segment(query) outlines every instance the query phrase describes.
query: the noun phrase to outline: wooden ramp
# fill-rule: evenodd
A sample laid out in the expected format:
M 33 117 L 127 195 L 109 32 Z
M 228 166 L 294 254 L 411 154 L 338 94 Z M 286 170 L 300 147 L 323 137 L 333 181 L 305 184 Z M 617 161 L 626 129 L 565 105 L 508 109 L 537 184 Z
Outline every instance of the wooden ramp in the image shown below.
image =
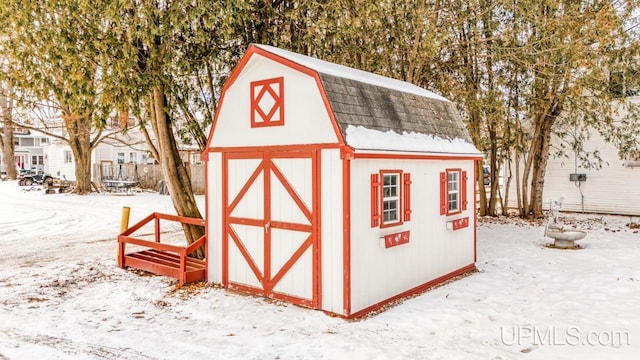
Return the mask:
M 181 285 L 191 282 L 207 280 L 207 261 L 188 257 L 202 245 L 206 255 L 207 238 L 203 236 L 188 246 L 180 246 L 160 243 L 160 219 L 200 226 L 205 226 L 205 220 L 157 213 L 153 213 L 118 236 L 118 264 L 120 268 L 130 267 L 177 279 Z M 151 221 L 155 219 L 155 242 L 136 238 L 129 236 Z M 136 252 L 126 253 L 126 244 L 141 246 L 147 248 Z

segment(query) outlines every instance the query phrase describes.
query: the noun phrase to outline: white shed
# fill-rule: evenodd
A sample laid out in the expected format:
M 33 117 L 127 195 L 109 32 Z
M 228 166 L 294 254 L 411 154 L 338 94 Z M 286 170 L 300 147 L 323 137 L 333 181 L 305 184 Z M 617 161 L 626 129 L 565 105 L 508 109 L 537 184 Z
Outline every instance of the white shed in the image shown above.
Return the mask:
M 468 133 L 453 103 L 440 96 L 410 84 L 264 45 L 252 45 L 225 84 L 203 158 L 206 164 L 206 199 L 208 251 L 208 280 L 227 287 L 322 310 L 345 317 L 357 317 L 402 297 L 423 291 L 429 287 L 475 268 L 476 213 L 473 201 L 476 161 L 481 160 L 481 154 L 471 143 Z

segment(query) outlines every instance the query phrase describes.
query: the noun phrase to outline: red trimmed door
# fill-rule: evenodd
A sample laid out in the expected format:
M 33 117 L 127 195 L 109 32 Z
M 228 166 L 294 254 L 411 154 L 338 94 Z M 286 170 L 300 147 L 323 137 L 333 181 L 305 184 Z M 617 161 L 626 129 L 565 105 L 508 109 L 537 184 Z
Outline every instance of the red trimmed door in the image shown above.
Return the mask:
M 315 151 L 289 151 L 281 152 L 229 153 L 225 155 L 224 180 L 225 210 L 223 252 L 223 281 L 226 286 L 273 298 L 281 299 L 297 304 L 314 307 L 320 307 L 318 224 L 317 158 Z

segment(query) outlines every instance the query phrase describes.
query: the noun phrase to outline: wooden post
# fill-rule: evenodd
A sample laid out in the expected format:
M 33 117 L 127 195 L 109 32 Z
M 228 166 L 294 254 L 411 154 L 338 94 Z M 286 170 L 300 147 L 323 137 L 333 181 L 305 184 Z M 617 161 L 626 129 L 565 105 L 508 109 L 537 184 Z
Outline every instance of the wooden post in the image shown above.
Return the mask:
M 122 233 L 128 229 L 129 220 L 130 214 L 130 207 L 123 207 L 121 221 L 120 233 Z
M 130 207 L 125 206 L 122 210 L 120 233 L 121 234 L 127 230 L 129 226 L 130 211 Z M 125 249 L 125 243 L 120 243 L 118 240 L 117 257 L 119 266 L 122 266 Z

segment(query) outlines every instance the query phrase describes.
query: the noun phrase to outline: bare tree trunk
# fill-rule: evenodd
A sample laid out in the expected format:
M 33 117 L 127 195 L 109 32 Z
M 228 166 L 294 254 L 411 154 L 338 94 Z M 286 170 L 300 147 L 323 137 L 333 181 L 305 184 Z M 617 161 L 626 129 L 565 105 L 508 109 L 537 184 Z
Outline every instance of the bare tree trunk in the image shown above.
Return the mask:
M 159 155 L 159 159 L 174 207 L 179 216 L 198 218 L 202 218 L 194 197 L 188 172 L 179 155 L 172 128 L 170 119 L 166 111 L 166 100 L 163 85 L 158 85 L 153 88 L 153 94 L 154 116 L 152 120 L 157 142 Z M 204 227 L 183 224 L 183 227 L 186 239 L 189 244 L 193 243 L 204 234 Z M 199 248 L 193 256 L 201 259 L 205 256 L 203 248 Z
M 482 161 L 477 161 L 475 165 L 476 167 L 476 181 L 478 188 L 479 204 L 475 206 L 479 207 L 479 216 L 487 216 L 486 190 L 484 184 L 484 178 L 483 165 Z M 476 200 L 475 198 L 474 203 L 475 205 Z
M 501 202 L 501 211 L 503 216 L 508 216 L 508 210 L 507 210 L 509 198 L 509 192 L 513 176 L 512 163 L 513 160 L 511 155 L 511 151 L 507 151 L 506 156 L 506 160 L 507 168 L 505 169 L 507 173 L 506 178 L 504 181 L 505 186 L 504 187 L 504 195 Z
M 68 143 L 74 156 L 76 186 L 74 192 L 81 195 L 87 194 L 91 192 L 91 153 L 92 151 L 90 138 L 91 134 L 91 118 L 86 116 L 65 115 L 63 119 L 69 137 Z
M 529 153 L 523 173 L 523 208 L 525 216 L 543 217 L 542 206 L 542 196 L 544 185 L 544 178 L 549 157 L 551 129 L 557 115 L 547 112 L 543 112 L 536 116 L 533 122 L 534 126 L 534 131 Z
M 543 198 L 544 179 L 549 156 L 550 146 L 551 128 L 554 121 L 550 116 L 546 116 L 541 120 L 540 130 L 542 138 L 538 143 L 539 148 L 535 150 L 533 158 L 533 165 L 531 181 L 531 189 L 530 212 L 534 217 L 539 218 L 544 216 L 542 208 Z
M 518 210 L 520 216 L 524 216 L 524 212 L 523 201 L 522 202 L 523 195 L 521 191 L 522 187 L 520 172 L 520 151 L 516 149 L 515 156 L 515 166 L 516 180 L 515 178 L 516 186 L 516 194 Z
M 488 213 L 492 216 L 496 216 L 496 203 L 497 197 L 498 177 L 497 175 L 500 167 L 497 163 L 497 140 L 495 132 L 492 128 L 489 132 L 491 141 L 490 150 L 489 162 L 490 166 L 489 172 L 490 176 L 490 197 L 488 207 Z
M 9 179 L 14 180 L 17 178 L 17 172 L 14 160 L 14 149 L 13 130 L 12 113 L 13 103 L 10 97 L 12 90 L 9 84 L 0 95 L 0 108 L 2 111 L 3 133 L 2 137 L 0 137 L 0 141 L 2 146 L 3 161 L 8 180 Z
M 543 124 L 541 119 L 542 115 L 536 115 L 532 122 L 534 128 L 533 130 L 533 134 L 529 148 L 530 150 L 525 162 L 522 177 L 522 196 L 523 204 L 522 202 L 523 211 L 522 216 L 528 216 L 532 215 L 531 202 L 533 198 L 532 193 L 532 174 L 535 161 L 540 156 L 539 152 L 542 148 L 541 143 L 543 140 Z

